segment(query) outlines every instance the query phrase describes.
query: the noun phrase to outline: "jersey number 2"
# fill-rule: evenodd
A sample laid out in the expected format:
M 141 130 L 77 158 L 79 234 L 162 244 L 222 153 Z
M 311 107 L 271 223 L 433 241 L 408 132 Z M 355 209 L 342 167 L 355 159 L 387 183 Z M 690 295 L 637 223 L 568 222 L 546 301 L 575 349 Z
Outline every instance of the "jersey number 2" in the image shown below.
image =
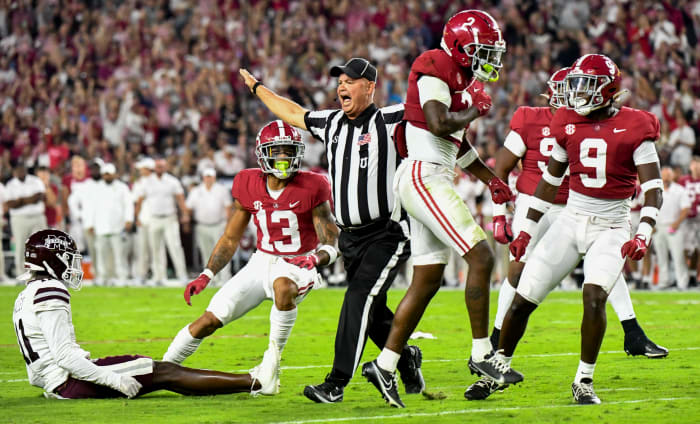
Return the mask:
M 278 223 L 285 219 L 288 223 L 287 227 L 281 228 L 282 234 L 290 238 L 290 242 L 286 243 L 278 240 L 272 243 L 268 228 L 267 214 L 265 210 L 261 209 L 255 214 L 262 234 L 261 247 L 266 250 L 271 251 L 275 250 L 279 252 L 290 253 L 298 251 L 301 247 L 301 242 L 297 217 L 292 211 L 286 210 L 275 210 L 270 215 L 270 223 Z

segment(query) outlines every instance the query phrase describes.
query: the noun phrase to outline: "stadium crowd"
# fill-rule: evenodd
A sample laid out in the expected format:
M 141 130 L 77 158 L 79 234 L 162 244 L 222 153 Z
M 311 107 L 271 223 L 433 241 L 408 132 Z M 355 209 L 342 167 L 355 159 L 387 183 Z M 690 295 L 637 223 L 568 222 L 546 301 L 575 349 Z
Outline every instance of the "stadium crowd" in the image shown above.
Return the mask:
M 164 158 L 160 166 L 180 181 L 185 198 L 212 169 L 226 183 L 244 167 L 256 166 L 255 132 L 274 117 L 251 96 L 237 74 L 245 66 L 271 89 L 313 110 L 337 107 L 334 79 L 327 70 L 353 56 L 368 57 L 377 67 L 379 76 L 374 103 L 381 106 L 403 102 L 411 62 L 424 50 L 438 47 L 445 20 L 459 10 L 478 7 L 489 12 L 501 23 L 508 48 L 500 81 L 489 85 L 494 104 L 491 113 L 469 129 L 469 136 L 485 161 L 502 145 L 512 113 L 519 105 L 547 105 L 541 96 L 551 73 L 589 52 L 604 52 L 622 68 L 629 106 L 653 112 L 661 121 L 661 136 L 657 145 L 663 165 L 671 167 L 675 182 L 690 172 L 692 155 L 699 155 L 700 109 L 700 1 L 553 0 L 541 1 L 397 1 L 383 0 L 295 1 L 177 0 L 109 1 L 3 0 L 0 9 L 0 178 L 6 184 L 21 166 L 40 179 L 47 192 L 45 214 L 49 226 L 86 232 L 70 198 L 73 183 L 82 181 L 94 159 L 113 166 L 113 173 L 134 192 L 142 169 L 158 168 L 143 158 Z M 491 205 L 482 185 L 464 174 L 458 184 L 471 208 L 488 223 Z M 189 207 L 180 206 L 180 233 L 188 266 L 197 268 Z M 325 168 L 324 146 L 304 133 L 306 167 L 322 172 Z M 11 239 L 10 225 L 5 225 L 5 252 L 24 242 Z M 462 271 L 455 266 L 446 276 L 447 283 L 456 284 Z M 690 252 L 700 247 L 700 241 L 690 236 L 685 247 Z M 695 234 L 695 219 L 689 218 L 681 231 Z M 697 205 L 693 197 L 689 217 L 694 217 Z M 505 271 L 502 265 L 493 280 L 500 280 Z M 147 278 L 134 268 L 131 277 Z M 106 174 L 99 167 L 94 178 Z M 89 233 L 83 245 L 89 248 Z M 664 275 L 657 280 L 671 282 Z

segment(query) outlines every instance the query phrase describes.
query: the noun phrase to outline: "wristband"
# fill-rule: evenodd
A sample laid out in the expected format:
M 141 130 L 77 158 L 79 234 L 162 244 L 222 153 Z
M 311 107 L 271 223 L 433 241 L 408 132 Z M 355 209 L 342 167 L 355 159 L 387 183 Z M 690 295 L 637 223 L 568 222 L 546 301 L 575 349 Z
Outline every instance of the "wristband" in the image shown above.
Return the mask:
M 646 217 L 650 218 L 656 222 L 659 213 L 659 209 L 655 207 L 650 206 L 646 206 L 641 209 L 640 215 L 640 219 Z
M 256 93 L 257 87 L 263 84 L 259 81 L 256 81 L 256 82 L 253 86 L 251 90 L 254 95 L 258 95 Z
M 644 193 L 648 192 L 650 190 L 659 188 L 657 189 L 663 190 L 663 183 L 662 179 L 656 178 L 658 179 L 653 179 L 649 180 L 642 184 L 641 183 L 641 188 Z
M 546 213 L 548 209 L 552 206 L 552 203 L 546 201 L 534 196 L 533 195 L 530 199 L 530 201 L 529 208 L 537 211 L 542 213 L 542 214 Z
M 640 222 L 636 234 L 645 238 L 646 244 L 649 245 L 653 228 L 652 227 L 649 223 L 645 222 Z
M 493 214 L 494 216 L 505 215 L 507 211 L 507 207 L 506 203 L 496 204 L 495 202 L 493 205 Z
M 338 252 L 335 248 L 335 247 L 328 245 L 323 245 L 318 248 L 318 251 L 325 251 L 329 256 L 329 260 L 327 264 L 327 265 L 331 265 L 332 264 L 337 260 L 338 256 Z
M 524 232 L 531 236 L 535 233 L 537 228 L 538 222 L 536 222 L 529 218 L 526 218 L 523 222 L 523 227 L 520 231 L 520 232 Z
M 544 169 L 542 177 L 544 181 L 553 186 L 558 187 L 562 184 L 563 181 L 565 176 L 563 175 L 559 177 L 556 177 L 551 174 L 547 168 Z
M 201 273 L 200 275 L 204 275 L 208 277 L 210 280 L 214 278 L 214 274 L 209 268 L 205 268 Z

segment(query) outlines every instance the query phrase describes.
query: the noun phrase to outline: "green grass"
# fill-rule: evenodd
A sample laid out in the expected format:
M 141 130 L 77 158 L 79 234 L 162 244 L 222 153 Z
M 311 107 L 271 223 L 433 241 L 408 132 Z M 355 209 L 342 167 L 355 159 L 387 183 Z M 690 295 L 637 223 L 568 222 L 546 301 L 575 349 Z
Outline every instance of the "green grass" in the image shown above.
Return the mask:
M 463 390 L 476 379 L 467 372 L 466 359 L 471 345 L 462 291 L 441 291 L 432 302 L 417 330 L 434 334 L 438 339 L 414 341 L 424 352 L 423 370 L 430 394 L 445 394 L 443 400 L 429 400 L 419 395 L 402 395 L 408 409 L 398 410 L 387 407 L 376 390 L 358 374 L 347 388 L 343 403 L 332 405 L 314 404 L 301 395 L 304 385 L 320 383 L 331 367 L 336 325 L 343 293 L 339 290 L 314 291 L 301 306 L 298 320 L 283 356 L 282 391 L 278 396 L 253 398 L 246 394 L 191 398 L 160 391 L 136 400 L 49 401 L 42 397 L 40 389 L 29 386 L 11 322 L 11 309 L 20 287 L 0 287 L 0 308 L 5 311 L 0 328 L 0 422 L 21 423 L 46 422 L 157 423 L 232 422 L 393 422 L 485 422 L 560 423 L 564 422 L 629 423 L 700 423 L 700 369 L 698 363 L 700 356 L 700 293 L 633 293 L 637 314 L 649 337 L 672 350 L 666 360 L 627 357 L 623 351 L 623 332 L 612 309 L 608 308 L 609 323 L 595 375 L 595 385 L 603 405 L 583 407 L 573 405 L 570 387 L 579 359 L 580 293 L 553 293 L 534 314 L 512 364 L 525 375 L 525 382 L 478 403 L 464 400 Z M 179 289 L 86 288 L 72 296 L 74 322 L 79 342 L 95 358 L 107 355 L 137 353 L 160 358 L 177 331 L 200 314 L 215 290 L 209 290 L 194 299 L 194 307 L 186 307 Z M 269 301 L 205 341 L 185 365 L 242 373 L 258 363 L 267 344 Z M 397 304 L 404 292 L 395 289 L 388 294 L 391 307 Z M 371 360 L 379 350 L 369 342 L 364 359 Z M 493 293 L 491 313 L 496 313 Z

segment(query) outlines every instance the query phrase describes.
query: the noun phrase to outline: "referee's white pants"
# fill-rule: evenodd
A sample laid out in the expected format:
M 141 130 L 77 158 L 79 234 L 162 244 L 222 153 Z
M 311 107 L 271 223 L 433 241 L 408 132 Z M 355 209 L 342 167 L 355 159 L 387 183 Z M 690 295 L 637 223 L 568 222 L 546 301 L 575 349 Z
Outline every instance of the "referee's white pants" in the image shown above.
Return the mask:
M 668 286 L 671 282 L 669 276 L 669 252 L 673 263 L 674 271 L 677 283 L 679 289 L 687 289 L 689 276 L 688 269 L 685 261 L 684 248 L 684 238 L 682 233 L 677 231 L 672 234 L 668 232 L 670 225 L 662 224 L 658 224 L 652 242 L 657 254 L 659 270 L 659 277 L 658 286 L 661 288 Z
M 96 242 L 97 258 L 99 273 L 97 276 L 102 283 L 106 283 L 110 279 L 115 277 L 123 283 L 128 277 L 128 265 L 126 259 L 126 253 L 124 247 L 124 243 L 121 234 L 108 234 L 106 235 L 96 235 Z
M 22 275 L 24 270 L 25 244 L 30 235 L 37 231 L 47 228 L 47 222 L 45 214 L 41 214 L 23 215 L 10 215 L 10 222 L 11 230 L 15 245 L 15 277 Z
M 203 267 L 206 267 L 207 262 L 213 251 L 216 244 L 225 231 L 226 226 L 226 222 L 224 221 L 220 223 L 211 225 L 203 224 L 195 224 L 195 235 L 196 241 L 203 263 Z M 224 283 L 231 278 L 231 261 L 216 275 L 215 280 L 220 283 Z
M 159 251 L 162 247 L 164 241 L 175 268 L 177 279 L 183 282 L 187 280 L 187 273 L 184 252 L 180 238 L 179 223 L 175 214 L 163 217 L 151 216 L 148 228 L 153 277 L 155 281 L 164 281 L 167 276 L 166 262 L 164 255 L 160 255 Z
M 455 190 L 454 171 L 448 167 L 427 162 L 410 160 L 404 160 L 396 171 L 394 183 L 394 193 L 398 194 L 398 199 L 410 216 L 411 249 L 413 265 L 448 264 L 452 248 L 462 257 L 474 246 L 486 238 L 486 234 L 475 221 L 467 206 Z

